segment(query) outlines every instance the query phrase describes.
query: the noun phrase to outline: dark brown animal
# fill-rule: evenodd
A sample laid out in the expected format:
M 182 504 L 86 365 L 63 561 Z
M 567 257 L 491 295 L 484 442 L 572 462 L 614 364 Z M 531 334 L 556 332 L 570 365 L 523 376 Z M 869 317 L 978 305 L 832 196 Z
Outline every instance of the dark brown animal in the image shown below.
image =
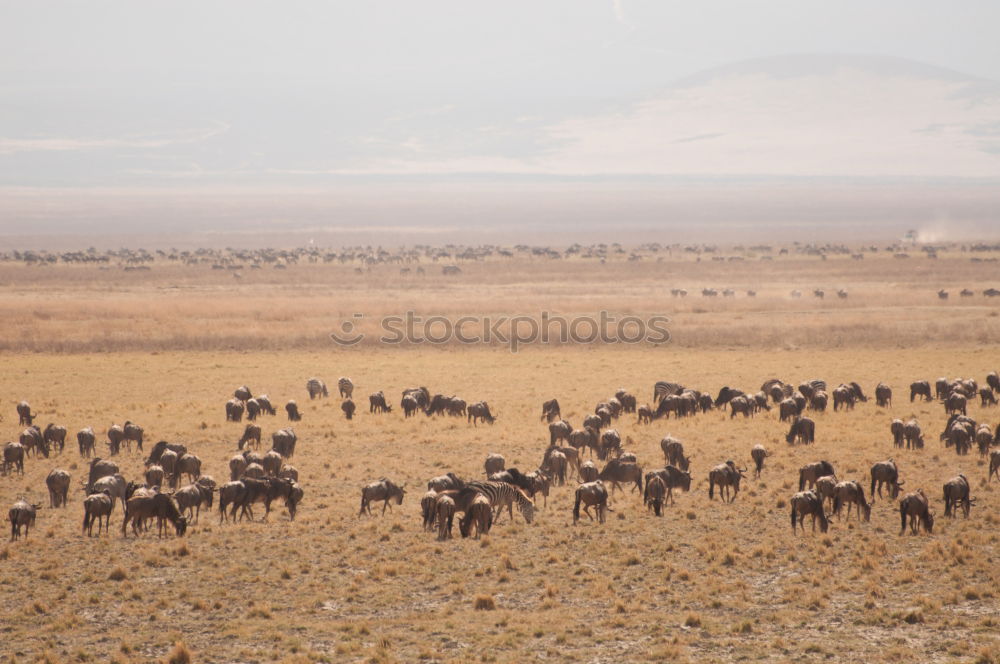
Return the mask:
M 901 529 L 899 534 L 904 535 L 906 528 L 908 518 L 912 535 L 917 535 L 921 524 L 929 535 L 933 531 L 934 515 L 930 510 L 928 499 L 922 489 L 918 488 L 916 492 L 907 494 L 900 502 Z

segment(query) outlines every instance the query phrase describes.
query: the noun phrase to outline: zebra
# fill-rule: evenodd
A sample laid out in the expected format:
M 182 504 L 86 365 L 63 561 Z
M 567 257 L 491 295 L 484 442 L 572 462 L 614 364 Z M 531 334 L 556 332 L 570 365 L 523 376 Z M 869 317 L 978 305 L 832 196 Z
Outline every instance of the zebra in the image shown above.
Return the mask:
M 316 377 L 308 379 L 306 386 L 309 396 L 311 400 L 320 397 L 328 397 L 328 391 L 325 382 Z
M 352 396 L 354 386 L 351 380 L 345 376 L 338 379 L 338 387 L 341 398 L 351 398 Z
M 664 398 L 670 395 L 678 395 L 684 391 L 683 386 L 678 383 L 676 383 L 665 381 L 658 381 L 654 386 L 654 405 L 658 405 Z
M 487 497 L 495 510 L 495 516 L 494 521 L 498 521 L 503 507 L 507 507 L 511 519 L 513 522 L 513 504 L 517 503 L 519 509 L 526 522 L 530 524 L 533 520 L 535 505 L 521 489 L 505 482 L 491 481 L 482 482 L 476 481 L 466 482 L 467 487 L 473 488 Z

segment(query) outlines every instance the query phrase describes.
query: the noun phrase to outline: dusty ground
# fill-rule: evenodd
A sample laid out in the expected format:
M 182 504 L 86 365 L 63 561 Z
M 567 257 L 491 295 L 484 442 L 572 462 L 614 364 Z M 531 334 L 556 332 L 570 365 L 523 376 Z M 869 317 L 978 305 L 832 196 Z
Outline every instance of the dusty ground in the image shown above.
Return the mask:
M 919 324 L 953 325 L 939 310 L 953 306 L 982 330 L 983 339 L 929 335 L 916 349 L 900 348 L 891 335 L 822 345 L 819 335 L 803 349 L 783 326 L 788 319 L 837 320 L 839 302 L 786 302 L 781 294 L 817 279 L 761 276 L 773 293 L 758 304 L 686 301 L 690 316 L 718 316 L 705 326 L 740 326 L 723 307 L 754 317 L 784 344 L 668 344 L 664 346 L 530 348 L 514 355 L 500 348 L 333 348 L 204 352 L 187 348 L 87 353 L 5 353 L 0 388 L 5 439 L 17 439 L 15 402 L 30 400 L 43 426 L 53 420 L 74 432 L 89 424 L 100 433 L 128 418 L 144 426 L 149 440 L 181 441 L 204 460 L 204 471 L 224 481 L 242 424 L 225 423 L 222 404 L 242 382 L 280 404 L 294 397 L 303 411 L 295 459 L 307 496 L 294 523 L 280 508 L 267 523 L 219 525 L 217 513 L 205 514 L 183 539 L 122 538 L 116 509 L 110 536 L 87 538 L 81 534 L 84 465 L 72 443 L 61 457 L 28 460 L 26 476 L 0 476 L 0 505 L 10 505 L 20 494 L 44 506 L 28 539 L 0 545 L 0 650 L 14 661 L 162 661 L 179 641 L 198 662 L 317 661 L 822 661 L 1000 661 L 996 565 L 1000 491 L 977 454 L 959 458 L 936 440 L 946 418 L 941 403 L 909 403 L 907 384 L 941 375 L 983 378 L 997 367 L 996 307 L 985 301 L 937 303 L 924 279 L 901 276 L 901 307 L 929 308 Z M 667 432 L 681 439 L 691 455 L 695 483 L 661 519 L 645 511 L 637 494 L 615 494 L 608 523 L 572 525 L 572 488 L 555 488 L 533 524 L 501 522 L 486 540 L 438 542 L 420 526 L 418 501 L 428 478 L 451 470 L 464 477 L 481 476 L 484 456 L 497 451 L 522 470 L 537 467 L 548 437 L 538 411 L 543 400 L 556 395 L 572 424 L 622 386 L 649 402 L 655 380 L 668 379 L 713 392 L 725 384 L 754 390 L 771 377 L 859 382 L 870 394 L 881 379 L 896 390 L 891 409 L 861 403 L 853 412 L 817 414 L 817 444 L 790 448 L 775 409 L 747 421 L 716 412 L 641 427 L 628 415 L 615 424 L 646 469 L 662 465 L 659 441 Z M 900 536 L 896 503 L 877 501 L 869 524 L 834 520 L 828 534 L 791 534 L 787 504 L 802 464 L 823 458 L 833 462 L 839 476 L 867 482 L 871 463 L 895 457 L 908 488 L 925 488 L 938 515 L 933 535 Z M 64 282 L 33 284 L 10 280 L 0 294 L 8 307 L 23 297 L 22 311 L 76 311 L 80 333 L 98 335 L 108 328 L 100 306 L 122 306 L 109 291 L 86 284 L 79 293 Z M 473 400 L 486 399 L 500 415 L 497 425 L 473 427 L 458 419 L 368 415 L 367 394 L 381 388 L 398 408 L 400 389 L 415 385 Z M 708 500 L 707 471 L 729 457 L 746 466 L 755 442 L 773 451 L 761 480 L 747 481 L 734 504 Z M 406 501 L 383 517 L 357 518 L 360 486 L 383 475 L 408 484 Z M 333 384 L 341 374 L 354 378 L 360 415 L 345 422 L 337 398 L 309 402 L 304 381 L 315 374 Z M 940 485 L 960 471 L 970 478 L 977 501 L 970 519 L 944 519 Z M 922 452 L 893 450 L 888 428 L 892 417 L 918 417 L 929 441 Z M 878 291 L 850 306 L 875 323 L 909 320 L 893 295 Z M 68 469 L 75 480 L 68 509 L 49 509 L 43 478 L 54 466 Z M 240 285 L 220 284 L 237 323 L 252 306 L 266 313 L 280 298 L 270 292 L 254 303 Z M 518 293 L 537 309 L 552 279 L 513 285 L 495 311 L 513 310 Z M 581 284 L 582 311 L 638 297 L 628 283 L 598 294 Z M 172 324 L 168 298 L 149 296 L 141 311 L 160 311 L 165 335 Z M 125 317 L 115 325 L 125 339 L 142 339 L 147 321 Z M 45 340 L 60 318 L 33 315 L 30 325 Z M 129 479 L 141 474 L 141 454 L 116 458 Z M 441 293 L 415 290 L 399 301 L 421 301 L 430 310 Z M 976 405 L 969 415 L 997 426 L 1000 410 Z M 325 335 L 326 318 L 299 323 L 305 335 Z M 345 311 L 364 301 L 365 286 L 347 289 Z M 4 319 L 8 337 L 25 334 L 25 319 Z M 211 315 L 211 303 L 181 316 L 186 324 Z M 113 283 L 122 298 L 141 298 L 136 284 Z M 317 306 L 340 296 L 328 291 L 293 306 Z M 481 595 L 493 597 L 495 611 L 476 611 L 473 602 Z M 286 423 L 281 416 L 262 420 L 265 436 Z M 464 300 L 437 300 L 447 310 L 467 310 Z M 705 285 L 736 285 L 735 279 L 706 277 Z M 87 317 L 80 298 L 102 303 Z M 376 312 L 397 303 L 375 301 Z

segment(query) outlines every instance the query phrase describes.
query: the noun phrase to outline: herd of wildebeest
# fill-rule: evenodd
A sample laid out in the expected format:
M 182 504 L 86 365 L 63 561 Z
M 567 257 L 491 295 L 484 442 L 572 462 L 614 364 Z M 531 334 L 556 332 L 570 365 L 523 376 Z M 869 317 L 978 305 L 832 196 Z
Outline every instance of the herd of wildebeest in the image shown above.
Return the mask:
M 858 382 L 841 384 L 829 391 L 824 380 L 809 380 L 796 385 L 772 378 L 753 393 L 725 386 L 714 396 L 666 380 L 654 384 L 652 405 L 641 404 L 624 388 L 599 403 L 577 428 L 563 418 L 557 398 L 543 402 L 541 417 L 550 434 L 538 468 L 528 473 L 506 465 L 503 455 L 490 453 L 484 461 L 485 480 L 464 480 L 452 472 L 430 479 L 420 502 L 424 526 L 443 540 L 451 537 L 456 514 L 461 535 L 480 537 L 501 519 L 504 508 L 513 521 L 515 504 L 526 522 L 532 522 L 538 497 L 546 504 L 550 489 L 576 479 L 573 524 L 584 514 L 603 523 L 610 508 L 609 497 L 625 486 L 640 494 L 646 507 L 660 517 L 666 504 L 674 504 L 674 490 L 689 491 L 692 479 L 689 457 L 682 442 L 668 435 L 661 440 L 664 467 L 645 473 L 635 454 L 623 448 L 622 437 L 614 425 L 621 416 L 634 413 L 638 425 L 728 409 L 730 417 L 748 418 L 777 407 L 779 421 L 790 423 L 786 443 L 808 445 L 816 441 L 816 426 L 808 411 L 825 412 L 832 398 L 833 411 L 850 410 L 868 399 Z M 217 500 L 220 522 L 254 520 L 254 504 L 263 504 L 265 521 L 275 500 L 282 499 L 292 521 L 304 496 L 297 469 L 290 465 L 298 439 L 291 425 L 272 432 L 272 449 L 261 454 L 262 431 L 257 419 L 277 414 L 268 397 L 241 385 L 225 405 L 226 421 L 248 421 L 229 461 L 230 479 L 221 484 L 201 472 L 202 461 L 183 444 L 160 441 L 151 448 L 142 478 L 126 479 L 111 456 L 143 450 L 144 428 L 130 421 L 109 427 L 106 434 L 109 458 L 97 458 L 97 436 L 90 426 L 77 432 L 79 454 L 90 462 L 83 488 L 83 531 L 92 536 L 94 523 L 107 532 L 117 502 L 123 504 L 122 536 L 142 534 L 155 520 L 159 537 L 170 524 L 178 536 Z M 869 519 L 876 496 L 899 500 L 901 532 L 933 531 L 934 514 L 928 494 L 921 487 L 899 498 L 904 483 L 898 464 L 890 457 L 871 466 L 868 496 L 860 481 L 839 479 L 831 462 L 821 459 L 799 468 L 799 491 L 790 498 L 792 531 L 808 517 L 826 533 L 830 516 L 855 507 L 859 518 Z M 975 446 L 989 461 L 988 481 L 1000 473 L 1000 430 L 967 416 L 968 401 L 978 398 L 982 407 L 997 405 L 1000 377 L 992 371 L 981 388 L 974 379 L 915 381 L 909 387 L 909 400 L 941 401 L 948 419 L 938 440 L 963 456 Z M 40 429 L 29 404 L 23 401 L 16 408 L 22 430 L 19 440 L 3 445 L 2 474 L 23 474 L 26 457 L 40 459 L 64 453 L 67 429 L 54 423 Z M 404 416 L 463 417 L 472 425 L 496 423 L 497 415 L 484 400 L 472 403 L 416 386 L 402 391 L 400 406 Z M 728 460 L 709 469 L 709 497 L 734 502 L 748 469 Z M 406 487 L 384 477 L 362 487 L 359 516 L 371 513 L 372 503 L 382 502 L 382 511 L 403 501 Z M 944 515 L 953 517 L 960 509 L 967 518 L 973 505 L 968 478 L 961 473 L 943 483 Z M 923 449 L 924 436 L 918 421 L 893 419 L 889 426 L 894 448 Z M 21 498 L 10 508 L 11 540 L 27 535 L 40 507 Z M 46 477 L 51 508 L 67 507 L 72 480 L 70 472 L 56 467 Z M 337 384 L 344 417 L 354 419 L 353 381 L 342 377 Z M 369 394 L 369 413 L 376 416 L 393 413 L 382 391 Z M 770 451 L 758 443 L 749 452 L 759 479 Z M 873 391 L 878 408 L 892 406 L 892 387 L 880 382 Z M 323 380 L 310 378 L 305 385 L 310 400 L 330 396 Z M 302 419 L 295 401 L 286 402 L 285 410 L 290 423 Z

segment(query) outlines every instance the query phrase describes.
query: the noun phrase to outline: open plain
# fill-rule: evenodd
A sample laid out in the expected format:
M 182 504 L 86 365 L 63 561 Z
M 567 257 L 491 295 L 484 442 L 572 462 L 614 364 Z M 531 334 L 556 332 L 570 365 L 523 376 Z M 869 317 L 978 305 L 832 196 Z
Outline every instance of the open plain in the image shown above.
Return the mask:
M 860 253 L 728 249 L 710 253 L 673 248 L 608 251 L 605 260 L 574 253 L 556 259 L 519 251 L 472 260 L 415 258 L 405 262 L 297 260 L 258 268 L 163 258 L 137 264 L 114 258 L 102 264 L 0 262 L 2 440 L 18 440 L 16 403 L 28 400 L 41 426 L 53 421 L 70 431 L 64 453 L 26 459 L 25 473 L 0 476 L 0 506 L 22 497 L 42 507 L 28 537 L 0 544 L 0 649 L 11 661 L 386 662 L 880 661 L 1000 662 L 1000 486 L 975 448 L 961 457 L 937 439 L 948 417 L 940 400 L 910 402 L 909 383 L 946 376 L 984 380 L 1000 366 L 1000 301 L 981 292 L 1000 285 L 996 252 L 939 247 L 933 260 L 913 247 Z M 815 445 L 788 445 L 776 406 L 745 419 L 724 409 L 643 424 L 627 413 L 612 423 L 646 472 L 664 466 L 659 442 L 667 433 L 681 440 L 691 460 L 692 485 L 656 518 L 635 491 L 614 492 L 607 523 L 572 519 L 575 479 L 537 498 L 534 523 L 504 514 L 486 538 L 440 540 L 422 528 L 419 503 L 428 479 L 448 472 L 483 480 L 483 461 L 492 452 L 524 472 L 538 468 L 550 438 L 540 404 L 556 396 L 573 427 L 620 388 L 653 405 L 653 383 L 665 379 L 715 395 L 726 385 L 753 392 L 771 378 L 861 384 L 869 400 L 847 410 L 806 413 L 817 422 Z M 240 384 L 269 395 L 279 414 L 260 418 L 267 451 L 272 431 L 292 424 L 299 438 L 293 459 L 305 495 L 293 522 L 279 502 L 268 520 L 220 524 L 217 510 L 204 511 L 183 537 L 122 536 L 119 504 L 108 535 L 81 535 L 87 463 L 77 452 L 75 431 L 92 425 L 100 457 L 108 457 L 107 427 L 130 420 L 146 429 L 146 450 L 159 439 L 183 444 L 202 459 L 202 470 L 223 484 L 245 423 L 226 422 L 223 405 Z M 594 315 L 603 310 L 626 316 L 668 315 L 671 340 L 663 344 L 530 344 L 514 354 L 503 344 L 379 344 L 377 320 L 386 315 Z M 832 516 L 828 532 L 791 533 L 789 507 L 801 465 L 822 459 L 833 463 L 838 479 L 858 479 L 868 496 L 869 468 L 894 457 L 907 490 L 925 489 L 936 517 L 932 533 L 901 534 L 898 501 L 875 499 L 869 522 Z M 464 417 L 401 415 L 400 391 L 416 385 L 490 405 L 498 421 L 473 427 Z M 752 469 L 749 450 L 757 443 L 771 452 L 759 480 L 749 474 L 732 504 L 708 498 L 708 471 L 728 459 Z M 382 476 L 406 485 L 405 500 L 382 515 L 358 517 L 361 486 Z M 968 477 L 975 501 L 969 518 L 945 518 L 941 485 L 960 472 Z M 928 442 L 922 450 L 894 449 L 889 423 L 916 417 Z M 73 475 L 67 508 L 50 508 L 44 478 L 55 467 Z M 353 347 L 336 346 L 328 335 L 357 312 L 365 340 Z M 335 387 L 340 375 L 353 379 L 358 413 L 346 421 Z M 142 482 L 144 452 L 114 456 L 125 478 Z M 970 400 L 968 416 L 997 429 L 1000 409 Z M 315 375 L 331 386 L 330 398 L 309 400 L 304 384 Z M 382 389 L 394 412 L 370 415 L 367 395 Z M 880 381 L 894 389 L 891 406 L 877 407 L 873 392 Z M 282 405 L 296 399 L 303 421 L 287 423 Z M 733 289 L 734 297 L 702 297 L 702 288 Z M 442 262 L 460 266 L 458 275 L 441 275 Z

